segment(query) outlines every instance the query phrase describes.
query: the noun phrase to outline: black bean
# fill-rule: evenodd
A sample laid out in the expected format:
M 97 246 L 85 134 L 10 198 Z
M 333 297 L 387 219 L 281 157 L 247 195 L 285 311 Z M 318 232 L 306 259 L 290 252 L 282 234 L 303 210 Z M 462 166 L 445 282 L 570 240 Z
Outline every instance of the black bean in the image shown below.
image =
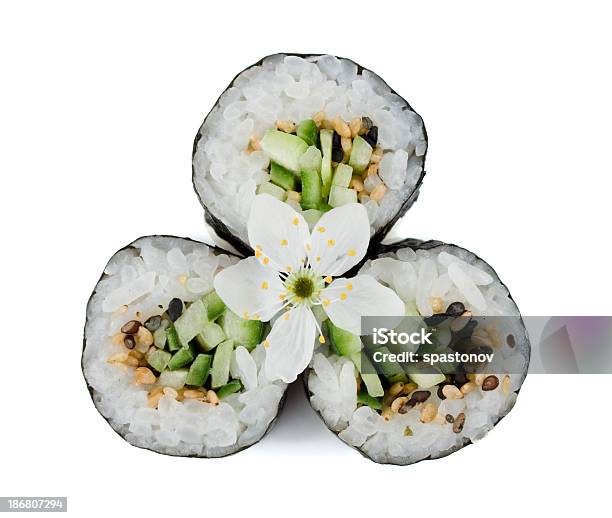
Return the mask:
M 377 143 L 378 137 L 378 130 L 377 126 L 372 126 L 370 129 L 363 137 L 372 147 L 375 147 Z
M 459 388 L 468 382 L 467 376 L 463 370 L 462 366 L 461 365 L 457 367 L 457 371 L 454 375 L 454 384 Z
M 147 329 L 151 332 L 155 332 L 160 327 L 162 319 L 160 315 L 154 315 L 156 316 L 151 316 L 144 324 Z
M 181 315 L 183 311 L 183 302 L 178 298 L 174 298 L 170 301 L 167 312 L 169 317 L 173 322 L 177 320 Z
M 455 419 L 454 418 L 451 414 L 446 414 L 445 418 L 448 423 L 454 423 Z
M 506 337 L 506 341 L 508 345 L 510 348 L 514 348 L 516 345 L 516 341 L 514 335 L 510 334 Z
M 131 320 L 123 325 L 121 328 L 121 332 L 127 334 L 136 334 L 141 325 L 140 321 L 135 320 Z
M 447 316 L 456 317 L 462 315 L 465 311 L 465 307 L 463 303 L 459 302 L 452 302 L 448 307 L 446 311 Z
M 344 158 L 344 154 L 342 150 L 342 149 L 337 148 L 333 148 L 332 151 L 332 161 L 335 162 L 340 163 L 342 162 Z
M 478 324 L 479 323 L 475 320 L 468 321 L 463 328 L 453 334 L 453 339 L 455 341 L 472 338 L 471 337 L 474 331 Z M 458 317 L 463 319 L 464 317 Z
M 129 349 L 133 349 L 134 348 L 136 344 L 135 339 L 132 335 L 126 335 L 124 338 L 124 343 L 125 347 Z
M 372 128 L 373 124 L 372 120 L 368 117 L 363 117 L 362 120 L 362 127 L 368 131 Z
M 464 413 L 460 413 L 455 419 L 453 425 L 453 432 L 456 433 L 460 433 L 462 430 L 464 426 L 465 420 L 465 415 Z
M 485 378 L 482 385 L 482 390 L 484 391 L 488 391 L 495 390 L 499 385 L 499 380 L 496 376 L 492 375 L 490 375 Z

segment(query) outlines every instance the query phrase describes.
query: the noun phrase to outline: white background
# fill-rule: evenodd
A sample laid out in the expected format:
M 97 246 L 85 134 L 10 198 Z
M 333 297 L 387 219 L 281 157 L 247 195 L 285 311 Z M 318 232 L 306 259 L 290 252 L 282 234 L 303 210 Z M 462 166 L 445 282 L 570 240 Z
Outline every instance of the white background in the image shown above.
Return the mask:
M 102 2 L 24 1 L 3 2 L 0 11 L 0 172 L 2 350 L 0 356 L 0 495 L 68 495 L 71 514 L 81 516 L 122 511 L 127 516 L 369 515 L 438 516 L 604 513 L 609 490 L 610 376 L 529 376 L 514 411 L 483 441 L 447 458 L 402 468 L 372 464 L 331 435 L 307 405 L 300 386 L 292 388 L 286 410 L 272 433 L 252 449 L 222 460 L 173 459 L 131 447 L 112 432 L 91 404 L 79 366 L 86 301 L 110 255 L 141 234 L 164 233 L 204 238 L 203 213 L 190 184 L 191 143 L 201 120 L 235 74 L 263 56 L 277 51 L 324 52 L 350 57 L 377 72 L 423 116 L 430 138 L 426 178 L 420 198 L 401 225 L 404 236 L 445 239 L 470 249 L 490 262 L 510 288 L 524 314 L 612 314 L 610 266 L 610 202 L 612 93 L 610 11 L 605 2 L 427 2 L 335 1 Z

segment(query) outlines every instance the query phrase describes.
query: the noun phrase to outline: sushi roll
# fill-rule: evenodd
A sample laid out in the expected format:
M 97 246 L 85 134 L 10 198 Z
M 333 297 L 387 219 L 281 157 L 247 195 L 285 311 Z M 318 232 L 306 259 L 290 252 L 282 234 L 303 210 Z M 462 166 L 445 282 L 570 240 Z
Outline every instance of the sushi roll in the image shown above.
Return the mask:
M 302 214 L 312 228 L 325 211 L 356 201 L 367 207 L 372 246 L 381 241 L 393 225 L 415 201 L 423 178 L 427 138 L 422 118 L 377 75 L 348 59 L 327 55 L 276 54 L 265 58 L 239 74 L 220 97 L 200 128 L 194 142 L 192 167 L 194 188 L 205 211 L 205 218 L 217 235 L 245 254 L 250 253 L 246 225 L 251 205 L 256 194 L 266 193 L 287 203 Z
M 246 321 L 229 311 L 213 289 L 213 278 L 219 272 L 237 262 L 237 258 L 198 242 L 176 237 L 150 236 L 141 238 L 115 253 L 108 263 L 88 303 L 82 362 L 83 373 L 94 404 L 113 429 L 131 444 L 161 453 L 179 456 L 218 457 L 234 453 L 259 441 L 271 426 L 282 406 L 286 385 L 282 381 L 270 382 L 261 371 L 267 351 L 260 345 L 268 331 L 262 322 Z
M 492 361 L 478 368 L 459 361 L 449 369 L 418 370 L 419 365 L 392 359 L 372 369 L 376 352 L 380 355 L 384 348 L 374 344 L 371 335 L 357 336 L 327 325 L 331 346 L 316 353 L 304 379 L 310 403 L 329 429 L 374 462 L 403 465 L 446 456 L 483 437 L 512 409 L 527 372 L 530 354 L 530 344 L 520 313 L 508 290 L 490 266 L 471 252 L 456 246 L 434 241 L 405 240 L 397 244 L 380 247 L 378 255 L 361 266 L 360 275 L 370 275 L 396 292 L 406 304 L 406 314 L 412 330 L 416 324 L 432 331 L 433 346 L 421 345 L 412 349 L 424 359 L 424 351 L 457 354 L 491 354 Z

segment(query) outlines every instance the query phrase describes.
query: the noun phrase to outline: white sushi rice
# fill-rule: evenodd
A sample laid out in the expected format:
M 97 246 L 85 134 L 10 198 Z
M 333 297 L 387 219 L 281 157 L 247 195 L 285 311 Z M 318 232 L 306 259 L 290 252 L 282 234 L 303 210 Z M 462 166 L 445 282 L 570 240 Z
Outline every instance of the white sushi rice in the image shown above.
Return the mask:
M 436 387 L 432 387 L 427 403 L 434 403 L 442 416 L 465 414 L 465 425 L 460 433 L 455 433 L 451 423 L 421 422 L 419 404 L 404 414 L 395 413 L 387 420 L 369 406 L 357 406 L 356 370 L 349 359 L 335 355 L 324 349 L 313 358 L 308 378 L 311 404 L 321 415 L 328 427 L 339 434 L 342 440 L 359 449 L 376 462 L 399 464 L 410 464 L 426 458 L 439 458 L 483 437 L 514 406 L 517 391 L 523 382 L 528 365 L 528 341 L 524 327 L 518 318 L 505 320 L 513 329 L 501 329 L 503 339 L 495 351 L 495 359 L 490 369 L 501 380 L 496 390 L 484 391 L 479 387 L 460 400 L 438 399 Z M 488 265 L 466 250 L 449 245 L 442 245 L 430 250 L 414 250 L 405 248 L 366 263 L 359 273 L 371 275 L 390 287 L 409 305 L 417 306 L 421 316 L 433 315 L 432 300 L 434 296 L 443 299 L 445 309 L 450 303 L 460 301 L 475 315 L 498 315 L 519 316 L 519 312 L 508 291 Z M 506 373 L 509 377 L 510 390 L 505 394 L 501 382 Z M 512 333 L 517 345 L 512 349 L 506 342 L 506 335 Z M 405 428 L 410 426 L 411 436 L 404 436 Z
M 276 120 L 302 121 L 323 110 L 329 120 L 339 116 L 348 122 L 355 117 L 368 116 L 379 129 L 378 144 L 384 151 L 378 173 L 389 189 L 379 203 L 371 199 L 365 203 L 373 233 L 391 221 L 414 190 L 421 174 L 427 145 L 422 121 L 419 115 L 409 109 L 404 100 L 392 92 L 379 76 L 365 69 L 360 75 L 355 62 L 327 55 L 304 58 L 279 54 L 266 58 L 262 65 L 249 68 L 238 76 L 231 87 L 223 93 L 218 102 L 200 129 L 201 136 L 193 159 L 195 187 L 206 208 L 244 241 L 247 241 L 246 223 L 257 186 L 268 179 L 267 168 L 270 160 L 260 151 L 245 153 L 251 137 L 261 138 L 266 130 L 274 127 Z M 291 203 L 296 210 L 301 210 L 299 203 Z
M 233 453 L 256 442 L 262 437 L 277 414 L 286 385 L 281 382 L 268 382 L 262 368 L 266 350 L 260 345 L 250 353 L 242 347 L 235 349 L 231 367 L 232 378 L 240 379 L 246 389 L 223 399 L 218 406 L 194 400 L 179 401 L 170 395 L 163 395 L 157 409 L 148 407 L 148 391 L 154 386 L 134 384 L 134 368 L 108 363 L 109 357 L 123 348 L 111 343 L 111 338 L 123 324 L 139 315 L 143 319 L 160 314 L 172 298 L 177 297 L 186 302 L 193 301 L 212 290 L 214 273 L 236 262 L 236 258 L 223 254 L 215 254 L 204 244 L 178 238 L 164 237 L 146 237 L 138 240 L 129 247 L 116 253 L 110 261 L 87 307 L 86 342 L 83 358 L 84 375 L 93 392 L 94 403 L 113 428 L 132 444 L 172 455 L 216 457 Z

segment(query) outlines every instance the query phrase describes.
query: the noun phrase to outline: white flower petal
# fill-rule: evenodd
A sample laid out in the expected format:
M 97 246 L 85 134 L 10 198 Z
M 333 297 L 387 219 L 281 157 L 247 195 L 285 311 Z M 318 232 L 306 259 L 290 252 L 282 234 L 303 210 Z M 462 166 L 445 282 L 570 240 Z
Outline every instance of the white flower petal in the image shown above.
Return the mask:
M 214 288 L 221 299 L 233 312 L 242 317 L 253 318 L 258 318 L 264 321 L 270 320 L 280 309 L 283 302 L 278 296 L 285 290 L 277 272 L 260 264 L 256 257 L 249 257 L 219 272 L 214 279 Z
M 302 371 L 306 368 L 312 357 L 317 329 L 312 311 L 308 307 L 301 305 L 280 316 L 274 324 L 272 330 L 264 342 L 267 347 L 265 366 L 266 377 L 272 381 L 279 379 L 287 383 L 293 382 Z
M 366 209 L 360 203 L 352 203 L 329 211 L 322 216 L 313 230 L 311 240 L 311 249 L 309 256 L 311 266 L 323 276 L 339 276 L 360 262 L 366 253 L 370 237 L 370 227 Z
M 406 313 L 404 303 L 393 290 L 384 286 L 368 275 L 361 275 L 351 279 L 340 278 L 334 280 L 329 287 L 323 290 L 322 295 L 326 312 L 333 324 L 356 335 L 361 335 L 361 316 L 402 316 Z
M 300 267 L 306 256 L 306 245 L 310 239 L 309 228 L 304 218 L 287 204 L 267 194 L 256 195 L 252 204 L 248 224 L 249 243 L 255 251 L 256 255 L 263 263 L 276 268 L 280 271 L 294 271 Z

